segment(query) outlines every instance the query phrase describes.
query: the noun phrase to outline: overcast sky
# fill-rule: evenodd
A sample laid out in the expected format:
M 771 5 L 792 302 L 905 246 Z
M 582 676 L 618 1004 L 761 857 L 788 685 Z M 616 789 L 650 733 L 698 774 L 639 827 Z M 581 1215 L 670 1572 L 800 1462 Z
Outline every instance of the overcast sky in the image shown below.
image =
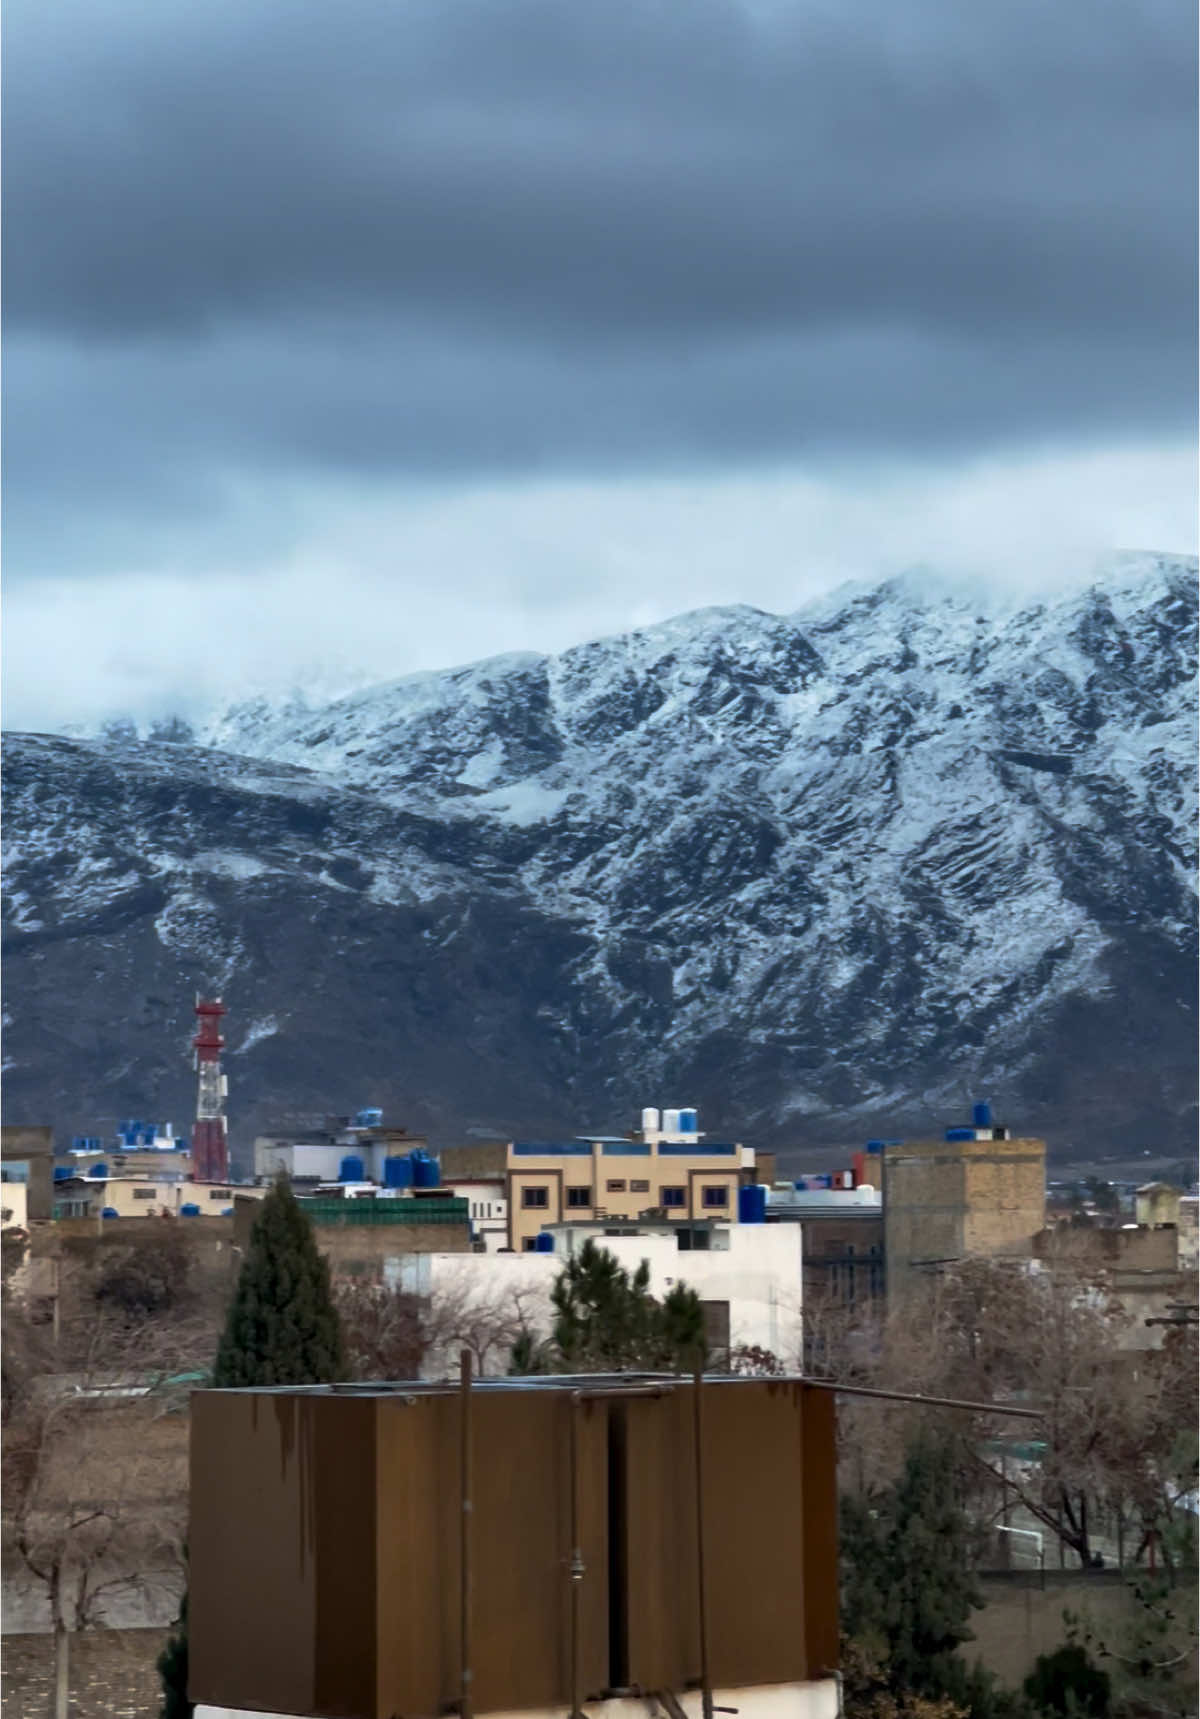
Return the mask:
M 1110 547 L 1195 550 L 1196 230 L 1195 8 L 1179 0 L 1019 0 L 953 7 L 936 0 L 323 0 L 7 0 L 5 49 L 5 694 L 10 725 L 47 727 L 127 710 L 146 715 L 305 679 L 394 674 L 514 648 L 553 648 L 713 601 L 789 609 L 832 582 L 927 562 L 1015 583 L 1073 577 Z

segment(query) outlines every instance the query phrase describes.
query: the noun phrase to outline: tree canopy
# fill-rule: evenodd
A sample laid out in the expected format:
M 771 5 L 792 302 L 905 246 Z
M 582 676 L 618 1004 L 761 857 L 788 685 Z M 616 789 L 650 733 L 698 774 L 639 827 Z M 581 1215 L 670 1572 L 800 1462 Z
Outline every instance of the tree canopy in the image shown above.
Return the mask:
M 527 1335 L 514 1344 L 510 1367 L 511 1372 L 607 1372 L 669 1370 L 693 1366 L 705 1356 L 703 1307 L 695 1291 L 678 1282 L 660 1302 L 649 1291 L 649 1266 L 644 1260 L 631 1275 L 612 1254 L 589 1239 L 565 1261 L 551 1292 L 553 1322 L 551 1340 L 539 1344 Z
M 328 1264 L 319 1252 L 311 1226 L 287 1183 L 281 1179 L 264 1197 L 236 1285 L 217 1356 L 213 1379 L 216 1388 L 327 1383 L 346 1376 L 346 1365 L 339 1320 L 331 1291 Z

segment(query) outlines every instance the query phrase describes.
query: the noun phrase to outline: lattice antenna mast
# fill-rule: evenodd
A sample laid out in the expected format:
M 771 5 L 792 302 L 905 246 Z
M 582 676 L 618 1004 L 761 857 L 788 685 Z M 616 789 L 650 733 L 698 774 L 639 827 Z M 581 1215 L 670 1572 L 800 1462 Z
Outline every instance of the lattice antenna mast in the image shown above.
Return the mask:
M 221 1068 L 220 1055 L 225 1043 L 220 1030 L 220 1023 L 226 1011 L 220 999 L 205 1000 L 198 995 L 194 1006 L 199 1028 L 193 1041 L 198 1084 L 196 1119 L 192 1131 L 193 1176 L 197 1182 L 223 1182 L 228 1180 L 228 1149 L 225 1101 L 227 1094 L 227 1079 Z

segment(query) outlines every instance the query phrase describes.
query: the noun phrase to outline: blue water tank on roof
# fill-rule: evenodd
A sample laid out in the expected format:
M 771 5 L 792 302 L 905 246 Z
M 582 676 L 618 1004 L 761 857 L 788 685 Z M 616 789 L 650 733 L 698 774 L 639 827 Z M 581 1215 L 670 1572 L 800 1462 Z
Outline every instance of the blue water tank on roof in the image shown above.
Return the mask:
M 202 1214 L 199 1204 L 189 1203 L 181 1205 L 180 1212 L 180 1216 L 189 1218 L 194 1217 L 198 1217 Z
M 365 1179 L 363 1159 L 355 1155 L 346 1155 L 341 1160 L 338 1178 L 340 1182 L 360 1182 Z
M 992 1124 L 992 1112 L 990 1103 L 980 1102 L 973 1105 L 973 1123 L 976 1128 L 990 1128 Z
M 766 1187 L 760 1184 L 749 1184 L 740 1186 L 738 1196 L 738 1216 L 740 1224 L 764 1224 L 766 1219 L 767 1192 Z
M 871 1140 L 866 1143 L 865 1150 L 869 1153 L 877 1153 L 883 1150 L 885 1142 L 881 1140 Z
M 90 1167 L 86 1173 L 89 1178 L 107 1180 L 108 1176 L 108 1168 L 106 1164 L 102 1162 L 98 1162 Z
M 390 1188 L 407 1188 L 413 1186 L 413 1166 L 408 1156 L 394 1156 L 384 1160 L 384 1186 Z
M 679 1132 L 694 1134 L 698 1132 L 698 1111 L 694 1108 L 684 1108 L 679 1111 Z
M 975 1140 L 975 1128 L 954 1127 L 945 1129 L 945 1138 L 947 1142 L 963 1142 Z
M 552 1253 L 554 1249 L 554 1237 L 544 1231 L 535 1236 L 534 1251 L 541 1253 Z
M 104 1206 L 101 1211 L 101 1217 L 104 1219 L 118 1218 L 120 1214 L 117 1209 L 110 1206 Z
M 53 1170 L 53 1181 L 60 1181 L 71 1178 L 74 1173 L 70 1167 L 60 1166 L 56 1166 Z
M 416 1151 L 412 1154 L 413 1174 L 413 1184 L 416 1188 L 425 1189 L 437 1188 L 440 1184 L 440 1169 L 437 1161 L 422 1151 Z
M 356 1113 L 355 1126 L 362 1128 L 373 1128 L 381 1125 L 383 1113 L 381 1108 L 365 1108 Z

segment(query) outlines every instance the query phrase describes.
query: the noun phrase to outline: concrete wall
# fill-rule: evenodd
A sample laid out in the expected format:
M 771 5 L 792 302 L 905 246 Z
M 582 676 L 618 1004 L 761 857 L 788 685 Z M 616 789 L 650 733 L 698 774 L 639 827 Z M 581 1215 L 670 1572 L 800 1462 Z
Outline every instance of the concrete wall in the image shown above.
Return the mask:
M 962 1657 L 972 1662 L 978 1658 L 1009 1687 L 1019 1686 L 1032 1669 L 1037 1656 L 1054 1652 L 1065 1640 L 1064 1611 L 1085 1612 L 1101 1626 L 1110 1628 L 1132 1617 L 1135 1608 L 1128 1583 L 1116 1572 L 1091 1573 L 1047 1571 L 1044 1592 L 1035 1573 L 984 1576 L 980 1583 L 985 1602 L 983 1609 L 972 1614 L 970 1624 L 976 1638 L 961 1650 Z M 1195 1616 L 1197 1596 L 1194 1589 L 1178 1592 L 1177 1616 Z
M 1033 1255 L 1049 1264 L 1112 1271 L 1147 1272 L 1174 1272 L 1177 1268 L 1177 1231 L 1173 1228 L 1123 1228 L 1059 1225 L 1052 1229 L 1040 1231 L 1033 1241 Z
M 28 1222 L 28 1187 L 25 1181 L 13 1181 L 0 1184 L 0 1229 L 26 1229 Z
M 102 1260 L 109 1250 L 159 1245 L 164 1241 L 181 1242 L 187 1249 L 196 1288 L 210 1286 L 223 1293 L 239 1262 L 234 1244 L 234 1224 L 231 1218 L 212 1218 L 200 1224 L 166 1218 L 152 1223 L 141 1217 L 109 1219 L 62 1219 L 32 1228 L 24 1262 L 14 1273 L 11 1283 L 13 1294 L 51 1295 L 56 1292 L 55 1261 L 89 1266 Z
M 443 1148 L 438 1153 L 443 1177 L 448 1181 L 461 1179 L 468 1180 L 479 1177 L 505 1177 L 508 1161 L 509 1142 L 482 1142 Z
M 28 1161 L 27 1200 L 28 1218 L 35 1221 L 49 1220 L 52 1213 L 53 1130 L 48 1126 L 2 1125 L 0 1129 L 0 1158 L 4 1161 Z

